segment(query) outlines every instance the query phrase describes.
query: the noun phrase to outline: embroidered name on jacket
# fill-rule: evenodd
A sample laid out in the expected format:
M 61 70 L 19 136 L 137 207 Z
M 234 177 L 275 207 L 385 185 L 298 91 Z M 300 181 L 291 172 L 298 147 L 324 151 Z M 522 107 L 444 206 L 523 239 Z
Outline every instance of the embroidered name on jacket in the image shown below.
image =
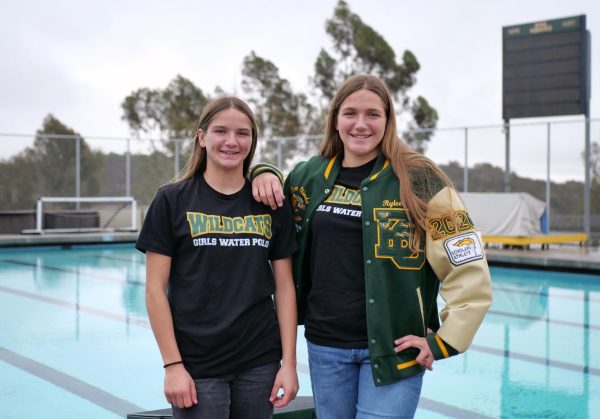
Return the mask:
M 310 198 L 304 186 L 291 186 L 291 205 L 294 216 L 294 221 L 298 222 L 302 220 L 302 214 L 305 210 L 310 201 Z
M 393 264 L 399 269 L 406 270 L 418 270 L 423 266 L 425 259 L 423 252 L 413 252 L 410 248 L 409 243 L 409 236 L 410 228 L 406 212 L 403 208 L 374 208 L 374 219 L 377 224 L 377 242 L 375 246 L 375 255 L 377 258 L 390 259 Z
M 230 234 L 255 234 L 270 239 L 272 235 L 272 220 L 270 214 L 250 215 L 242 217 L 230 217 L 192 212 L 187 212 L 187 218 L 190 228 L 190 233 L 193 238 L 202 235 L 211 233 Z

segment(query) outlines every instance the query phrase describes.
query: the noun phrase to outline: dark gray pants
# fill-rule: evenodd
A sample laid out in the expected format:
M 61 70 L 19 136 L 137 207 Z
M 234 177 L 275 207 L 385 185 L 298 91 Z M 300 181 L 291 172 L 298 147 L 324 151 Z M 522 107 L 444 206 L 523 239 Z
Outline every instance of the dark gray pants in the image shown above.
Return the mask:
M 211 378 L 194 380 L 198 397 L 198 404 L 191 407 L 182 409 L 173 406 L 173 419 L 270 419 L 273 415 L 273 407 L 269 399 L 276 375 L 280 367 L 279 361 L 250 369 L 241 373 Z

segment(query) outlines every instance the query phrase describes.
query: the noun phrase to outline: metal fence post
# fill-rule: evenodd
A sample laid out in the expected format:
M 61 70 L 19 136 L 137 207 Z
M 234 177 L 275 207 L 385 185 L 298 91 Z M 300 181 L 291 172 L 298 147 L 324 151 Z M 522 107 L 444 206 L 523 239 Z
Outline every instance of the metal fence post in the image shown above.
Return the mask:
M 465 155 L 464 160 L 463 184 L 463 192 L 467 193 L 469 189 L 468 186 L 468 127 L 464 127 L 464 138 L 465 142 L 464 151 Z
M 76 143 L 76 188 L 75 195 L 76 197 L 80 197 L 80 192 L 81 184 L 80 186 L 81 164 L 80 160 L 81 158 L 81 150 L 80 152 L 81 144 L 81 140 L 79 136 L 78 135 L 75 139 Z M 80 204 L 78 201 L 76 204 L 76 209 L 79 210 L 80 208 Z
M 511 185 L 510 162 L 510 127 L 509 120 L 505 120 L 504 124 L 505 136 L 505 165 L 504 188 L 504 192 L 507 193 L 511 192 Z
M 180 144 L 178 139 L 174 139 L 175 144 L 174 161 L 174 178 L 177 178 L 179 174 L 179 154 Z
M 590 129 L 590 119 L 586 114 L 585 125 L 585 149 L 584 153 L 585 163 L 584 168 L 585 166 L 584 203 L 584 231 L 590 238 L 591 232 L 590 212 L 591 208 L 591 198 L 590 194 L 591 190 L 591 182 L 590 178 L 591 168 L 591 152 Z
M 550 228 L 550 215 L 551 209 L 550 205 L 551 199 L 550 192 L 551 194 L 551 179 L 550 175 L 551 171 L 550 166 L 551 168 L 551 123 L 547 123 L 547 169 L 546 192 L 546 209 L 545 232 L 549 234 Z
M 126 196 L 131 196 L 131 161 L 130 142 L 130 138 L 126 138 L 126 143 L 127 148 L 126 153 Z
M 283 158 L 282 153 L 282 141 L 283 141 L 281 137 L 275 137 L 277 142 L 277 165 L 280 170 L 283 170 L 282 161 Z

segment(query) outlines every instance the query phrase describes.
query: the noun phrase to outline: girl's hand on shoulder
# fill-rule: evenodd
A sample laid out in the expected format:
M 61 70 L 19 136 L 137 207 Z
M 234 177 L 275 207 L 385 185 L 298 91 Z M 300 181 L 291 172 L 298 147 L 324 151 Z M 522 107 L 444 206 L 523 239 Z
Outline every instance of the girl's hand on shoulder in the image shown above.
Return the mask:
M 394 349 L 396 353 L 400 352 L 411 347 L 419 349 L 419 354 L 415 359 L 417 363 L 425 367 L 431 371 L 434 360 L 434 357 L 430 349 L 425 337 L 420 337 L 412 335 L 408 335 L 398 339 L 394 341 L 395 347 Z
M 279 408 L 283 408 L 290 402 L 294 400 L 299 389 L 298 378 L 296 368 L 291 366 L 282 366 L 276 376 L 272 390 L 270 400 L 274 407 Z M 278 393 L 281 388 L 283 390 L 283 394 L 278 397 Z
M 255 200 L 269 206 L 273 209 L 277 209 L 277 207 L 282 207 L 285 198 L 283 192 L 283 188 L 279 179 L 275 174 L 268 172 L 264 172 L 255 177 L 252 183 L 252 191 Z
M 165 372 L 164 387 L 164 391 L 167 402 L 179 408 L 187 408 L 198 403 L 195 382 L 184 367 L 183 365 L 179 364 L 168 367 Z

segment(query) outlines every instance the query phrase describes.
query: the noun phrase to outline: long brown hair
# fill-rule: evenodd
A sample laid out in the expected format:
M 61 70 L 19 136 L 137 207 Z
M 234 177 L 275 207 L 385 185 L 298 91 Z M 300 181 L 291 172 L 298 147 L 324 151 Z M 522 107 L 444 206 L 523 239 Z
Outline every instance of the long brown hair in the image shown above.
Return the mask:
M 373 75 L 360 74 L 352 76 L 344 81 L 332 99 L 328 115 L 325 136 L 320 148 L 320 155 L 326 158 L 344 157 L 344 147 L 336 126 L 338 114 L 343 102 L 353 93 L 359 90 L 365 89 L 378 95 L 383 103 L 386 116 L 386 125 L 383 138 L 379 145 L 380 152 L 390 161 L 392 168 L 400 183 L 400 197 L 407 214 L 408 220 L 411 226 L 411 235 L 410 246 L 413 251 L 419 250 L 424 242 L 424 232 L 427 228 L 426 221 L 429 200 L 436 191 L 438 184 L 451 187 L 451 182 L 442 170 L 428 158 L 417 152 L 398 138 L 394 105 L 389 90 L 381 79 Z M 414 180 L 419 176 L 425 182 L 415 190 Z
M 252 130 L 252 141 L 250 151 L 243 163 L 243 175 L 247 176 L 256 148 L 258 134 L 257 129 L 257 125 L 254 114 L 247 104 L 239 98 L 231 96 L 225 96 L 214 99 L 205 105 L 199 120 L 194 143 L 193 149 L 181 174 L 177 181 L 183 181 L 192 178 L 198 173 L 202 173 L 206 170 L 207 160 L 206 149 L 199 144 L 199 130 L 206 132 L 210 124 L 217 114 L 225 110 L 232 108 L 238 110 L 248 117 Z

